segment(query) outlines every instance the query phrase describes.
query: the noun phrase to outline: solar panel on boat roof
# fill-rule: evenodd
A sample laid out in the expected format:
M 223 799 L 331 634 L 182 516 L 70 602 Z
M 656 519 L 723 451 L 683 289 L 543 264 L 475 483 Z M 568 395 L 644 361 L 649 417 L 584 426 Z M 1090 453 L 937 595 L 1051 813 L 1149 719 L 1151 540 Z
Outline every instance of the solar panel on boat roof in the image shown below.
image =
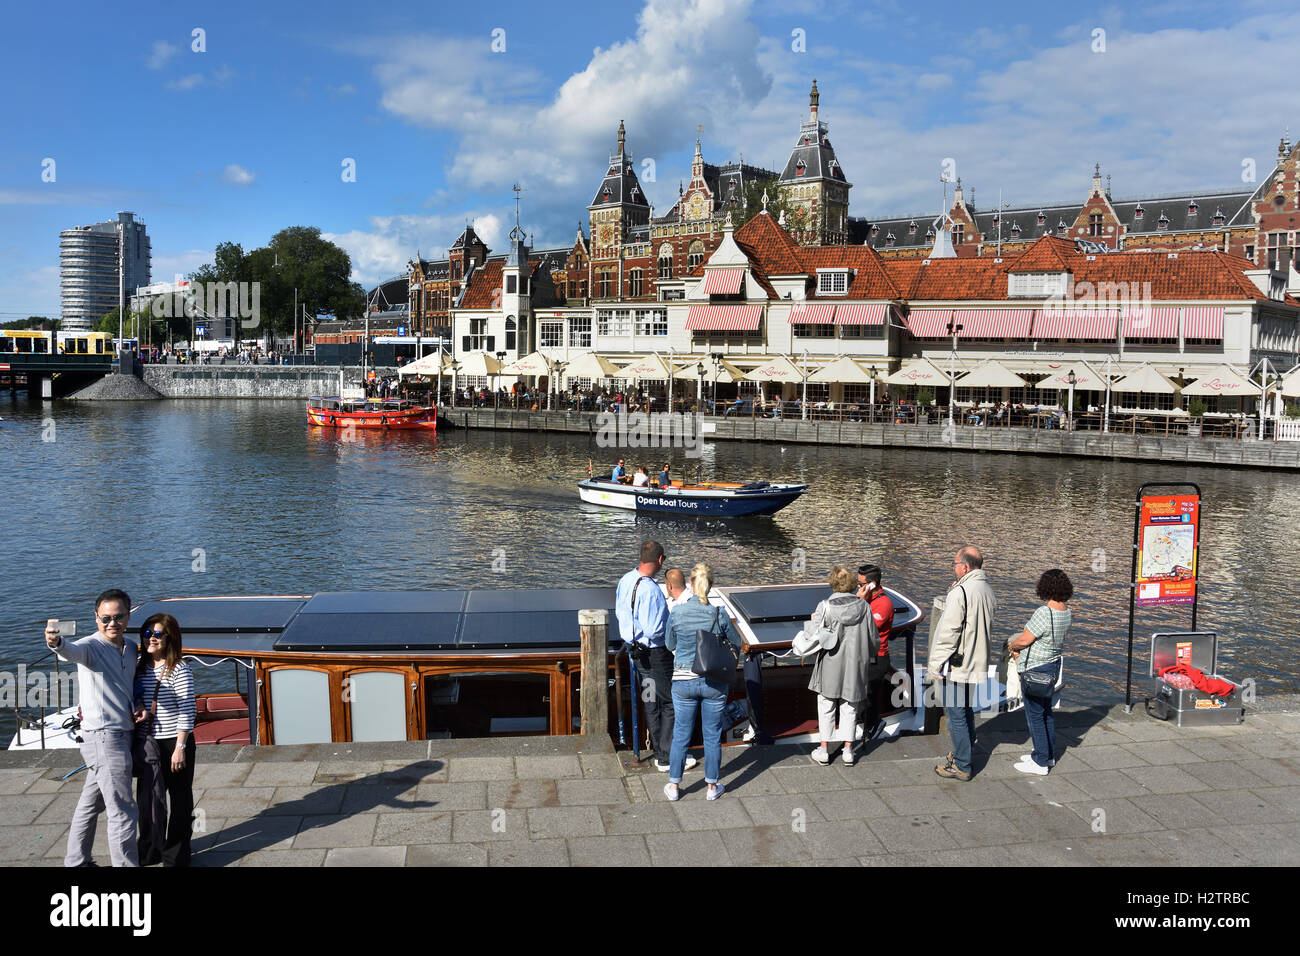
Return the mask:
M 429 591 L 357 591 L 323 592 L 312 597 L 302 609 L 303 613 L 383 614 L 400 613 L 458 613 L 463 609 L 467 592 L 463 590 L 433 590 Z
M 804 585 L 758 590 L 724 590 L 731 602 L 751 624 L 786 621 L 805 621 L 810 618 L 818 603 L 831 595 L 829 588 L 823 584 Z
M 365 611 L 361 613 L 343 612 L 315 613 L 300 613 L 274 644 L 277 651 L 337 651 L 348 650 L 371 651 L 435 650 L 455 648 L 461 615 L 457 612 L 398 611 L 388 612 Z
M 534 612 L 569 611 L 575 614 L 576 629 L 576 611 L 586 609 L 613 608 L 615 601 L 615 588 L 569 588 L 535 589 L 511 588 L 469 591 L 464 610 L 467 614 L 518 610 Z
M 283 629 L 306 602 L 300 598 L 221 598 L 188 598 L 146 602 L 132 613 L 132 620 L 141 624 L 155 613 L 167 613 L 176 618 L 183 633 L 209 631 L 270 631 Z

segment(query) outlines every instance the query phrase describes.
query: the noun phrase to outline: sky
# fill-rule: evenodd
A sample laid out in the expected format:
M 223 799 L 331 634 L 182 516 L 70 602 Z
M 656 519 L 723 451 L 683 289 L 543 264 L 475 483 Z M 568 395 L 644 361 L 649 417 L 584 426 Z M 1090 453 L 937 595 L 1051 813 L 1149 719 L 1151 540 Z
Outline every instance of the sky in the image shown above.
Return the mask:
M 1083 200 L 1098 162 L 1116 199 L 1241 188 L 1252 159 L 1259 179 L 1271 171 L 1284 130 L 1300 135 L 1294 63 L 1300 44 L 1300 8 L 1261 3 L 1078 4 L 723 0 L 464 4 L 312 2 L 27 4 L 7 7 L 0 50 L 0 320 L 59 313 L 58 232 L 132 211 L 148 225 L 156 282 L 208 263 L 222 240 L 256 248 L 286 226 L 313 225 L 351 254 L 355 279 L 367 286 L 402 273 L 409 258 L 442 256 L 468 221 L 499 252 L 516 215 L 513 185 L 520 185 L 520 220 L 536 247 L 569 246 L 603 175 L 621 119 L 646 195 L 661 215 L 687 180 L 696 136 L 709 163 L 736 159 L 780 170 L 807 113 L 809 86 L 818 80 L 821 117 L 849 182 L 851 216 L 935 215 L 941 201 L 940 168 L 950 159 L 980 209 L 1002 200 L 1017 205 Z

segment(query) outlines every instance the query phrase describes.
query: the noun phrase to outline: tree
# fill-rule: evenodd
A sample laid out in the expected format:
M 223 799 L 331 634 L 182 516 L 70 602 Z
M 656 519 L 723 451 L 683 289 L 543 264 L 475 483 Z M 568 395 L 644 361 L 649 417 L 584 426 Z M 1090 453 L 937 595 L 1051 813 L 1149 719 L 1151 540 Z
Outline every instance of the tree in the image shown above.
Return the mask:
M 13 329 L 29 329 L 51 331 L 57 331 L 61 325 L 61 319 L 53 319 L 43 316 L 30 316 L 25 319 L 11 320 L 0 324 L 0 328 Z
M 752 181 L 745 186 L 743 200 L 744 206 L 737 227 L 763 211 L 762 197 L 766 190 L 767 196 L 767 213 L 777 222 L 784 211 L 788 223 L 795 206 L 787 203 L 784 195 L 777 185 L 777 178 Z

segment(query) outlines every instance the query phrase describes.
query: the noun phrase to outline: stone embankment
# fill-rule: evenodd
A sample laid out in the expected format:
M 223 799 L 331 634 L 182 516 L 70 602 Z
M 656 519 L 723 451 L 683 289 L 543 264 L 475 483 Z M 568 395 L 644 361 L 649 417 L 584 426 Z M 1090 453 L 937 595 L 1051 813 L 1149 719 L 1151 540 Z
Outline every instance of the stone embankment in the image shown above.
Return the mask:
M 346 381 L 351 382 L 359 377 L 359 370 L 354 367 L 340 368 L 336 366 L 261 366 L 229 364 L 223 365 L 149 365 L 144 367 L 144 381 L 166 398 L 226 399 L 305 399 L 317 395 L 339 395 L 341 370 Z M 384 378 L 396 374 L 396 368 L 379 368 L 374 371 Z

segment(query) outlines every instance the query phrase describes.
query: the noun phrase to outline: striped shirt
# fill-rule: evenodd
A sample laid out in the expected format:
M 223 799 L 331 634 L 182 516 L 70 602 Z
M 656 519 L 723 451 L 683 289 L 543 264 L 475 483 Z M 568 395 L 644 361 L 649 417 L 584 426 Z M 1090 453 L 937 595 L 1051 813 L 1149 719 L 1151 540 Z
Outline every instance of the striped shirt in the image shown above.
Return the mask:
M 1037 608 L 1031 617 L 1025 628 L 1038 638 L 1020 655 L 1018 671 L 1022 671 L 1052 662 L 1061 656 L 1062 645 L 1071 623 L 1071 613 L 1069 609 L 1057 611 L 1045 605 Z
M 135 681 L 135 696 L 137 704 L 149 710 L 157 686 L 157 703 L 151 736 L 158 739 L 175 739 L 181 731 L 192 732 L 195 725 L 196 706 L 192 673 L 188 664 L 182 659 L 159 686 L 158 681 L 165 663 L 156 668 L 147 666 L 143 673 L 137 675 Z

